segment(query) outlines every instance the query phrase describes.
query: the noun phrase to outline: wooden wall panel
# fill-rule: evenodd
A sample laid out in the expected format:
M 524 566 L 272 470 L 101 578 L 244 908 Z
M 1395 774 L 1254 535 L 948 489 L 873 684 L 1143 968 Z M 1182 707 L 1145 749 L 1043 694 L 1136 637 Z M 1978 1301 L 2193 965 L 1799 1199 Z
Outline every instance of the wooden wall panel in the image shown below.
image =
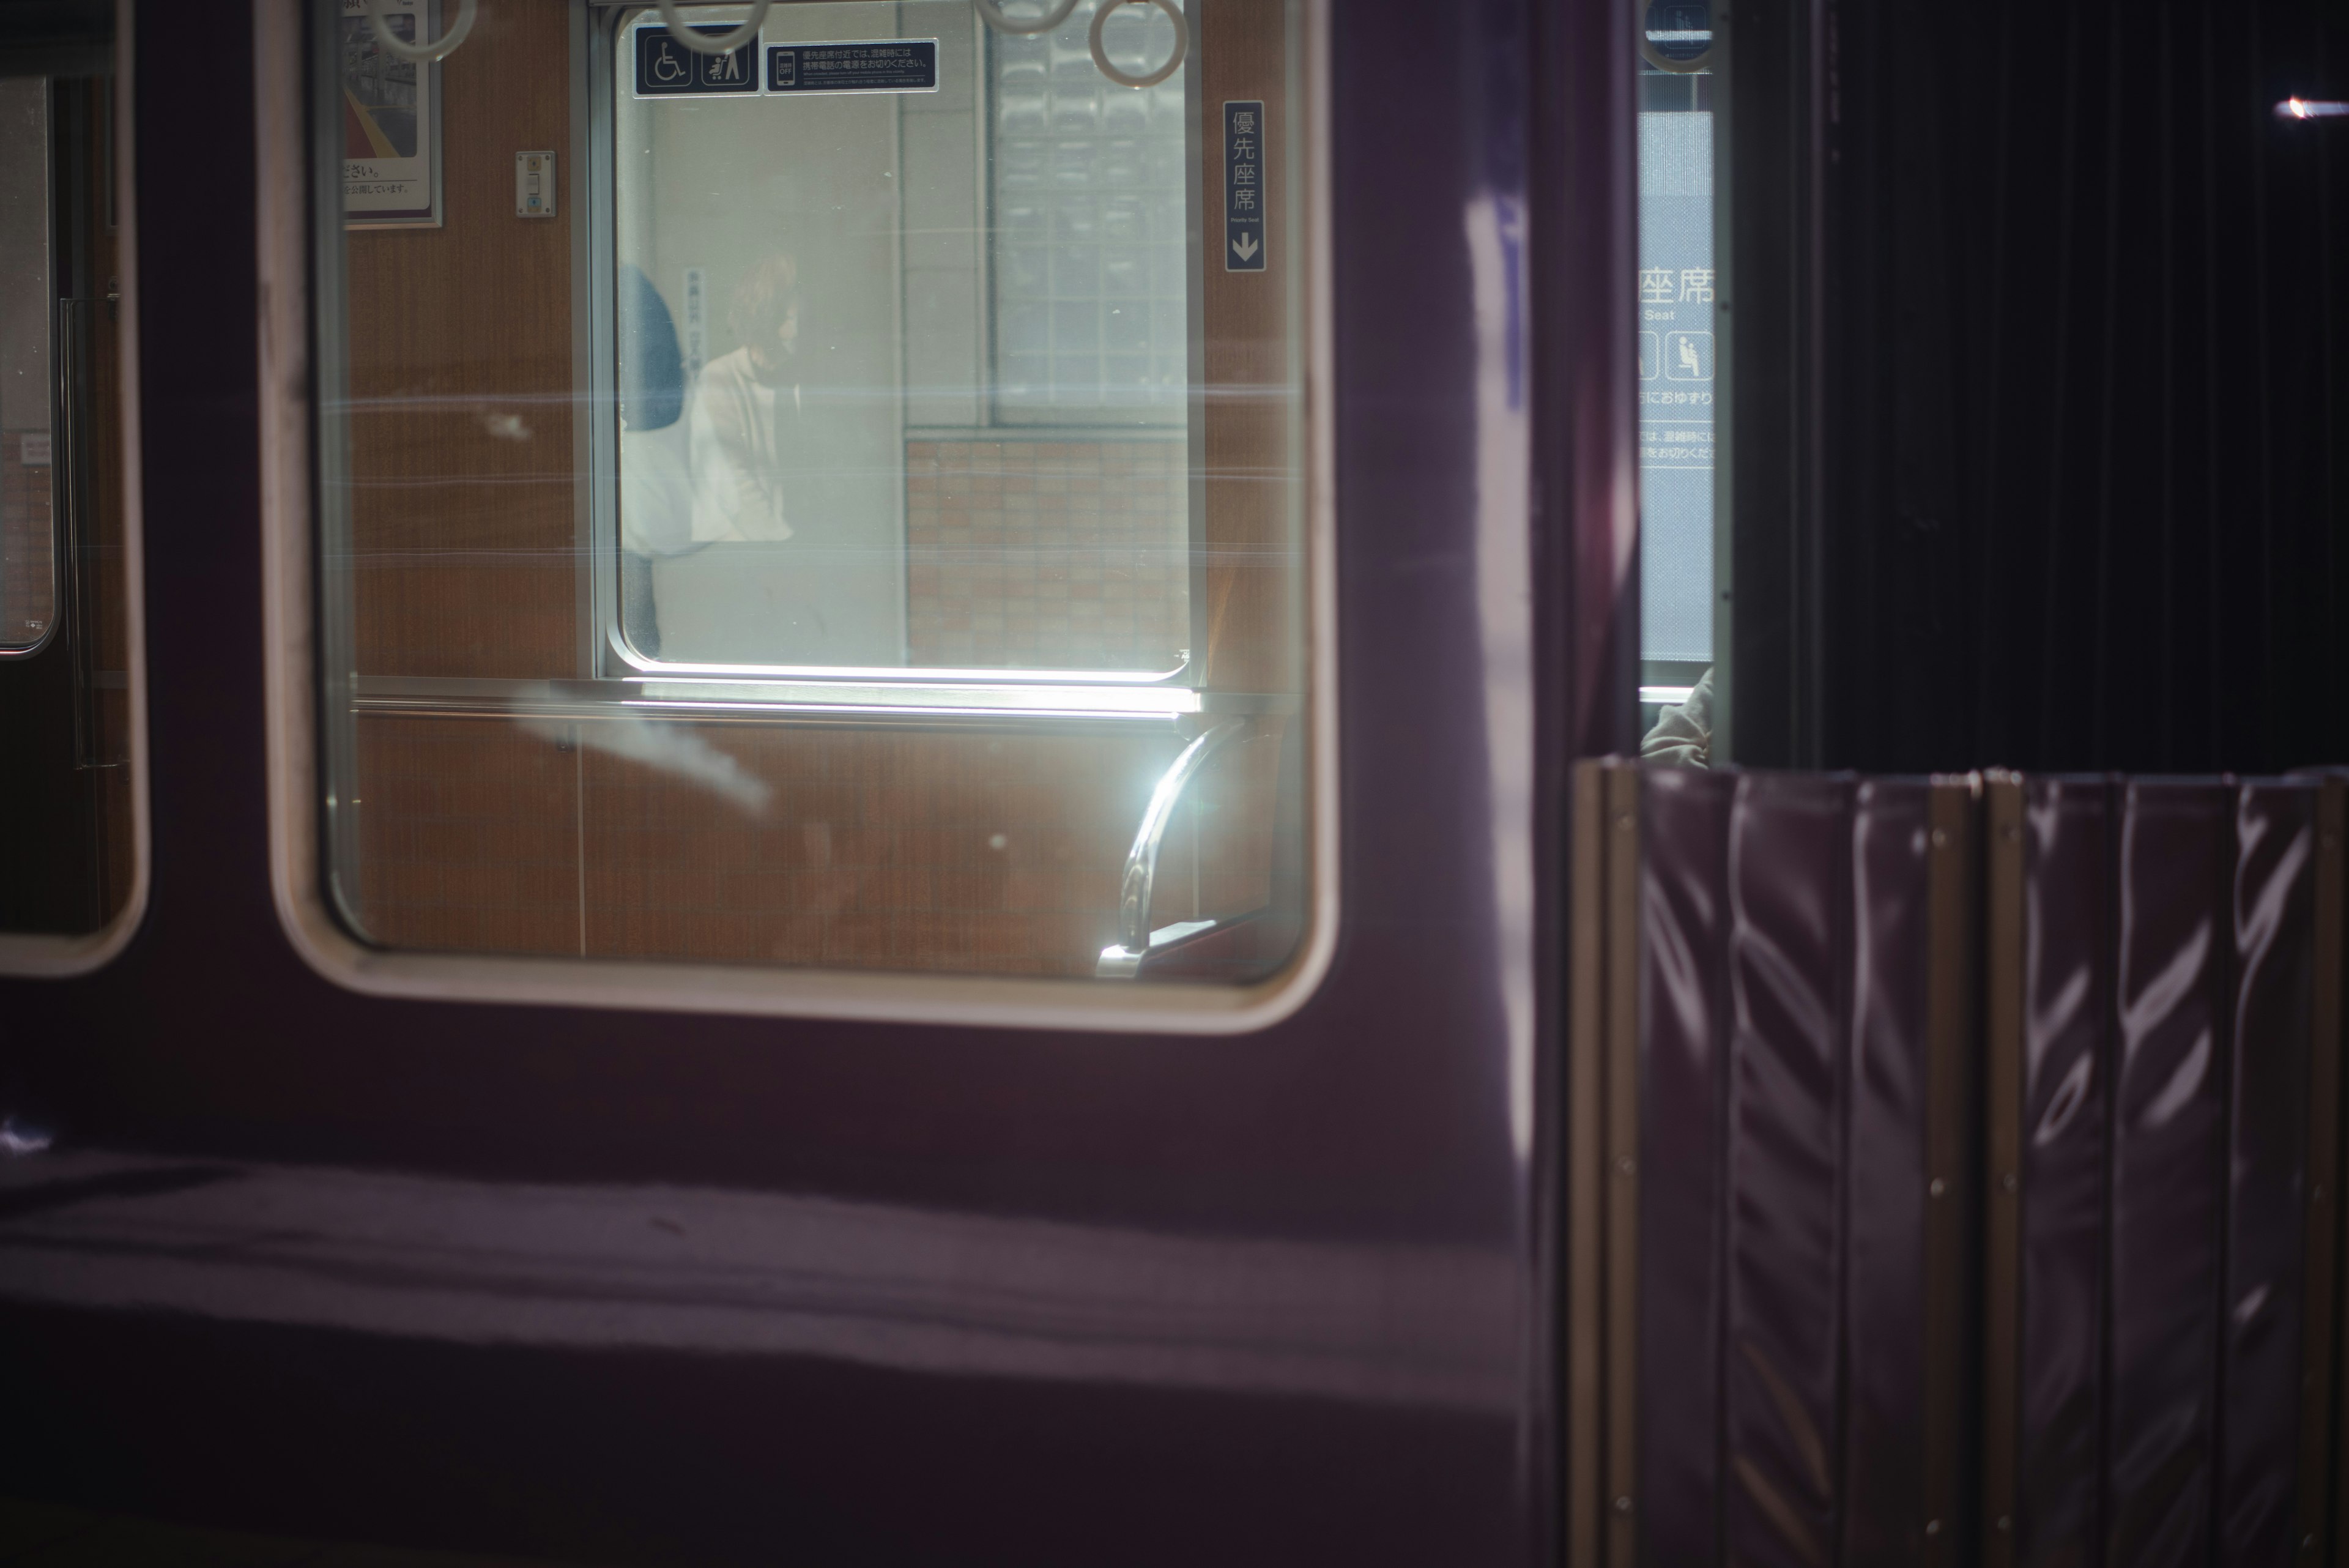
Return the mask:
M 570 226 L 577 202 L 561 202 L 555 219 L 519 219 L 513 213 L 513 153 L 555 149 L 562 178 L 570 181 L 568 23 L 564 0 L 501 0 L 482 6 L 471 37 L 441 66 L 445 223 L 439 229 L 356 229 L 347 236 L 357 667 L 369 675 L 559 678 L 577 674 Z
M 1120 734 L 768 727 L 754 724 L 585 721 L 576 725 L 371 714 L 359 723 L 360 921 L 369 940 L 399 949 L 1047 975 L 1088 975 L 1114 932 L 1123 861 L 1153 787 L 1183 742 L 1168 732 Z M 1153 923 L 1258 909 L 1269 901 L 1281 728 L 1272 720 L 1226 748 L 1196 782 L 1164 845 Z
M 1136 736 L 893 730 L 863 731 L 681 724 L 662 727 L 678 760 L 667 769 L 598 751 L 591 735 L 585 758 L 588 947 L 596 955 L 977 972 L 1087 975 L 1112 939 L 1123 861 L 1152 787 L 1180 743 L 1164 731 Z M 771 792 L 761 806 L 730 799 L 691 776 L 712 754 L 730 759 L 744 778 Z
M 1206 398 L 1204 411 L 1206 685 L 1221 691 L 1291 691 L 1300 690 L 1301 534 L 1292 504 L 1301 489 L 1283 482 L 1300 471 L 1305 454 L 1291 442 L 1292 423 L 1279 397 L 1293 386 L 1288 302 L 1294 270 L 1303 265 L 1300 233 L 1288 220 L 1287 163 L 1297 130 L 1286 110 L 1287 49 L 1282 0 L 1196 0 L 1202 133 L 1200 185 Z M 1261 100 L 1265 106 L 1265 271 L 1227 273 L 1224 260 L 1224 109 L 1226 100 Z
M 581 759 L 556 736 L 499 720 L 368 717 L 357 728 L 359 846 L 358 916 L 365 937 L 387 947 L 444 951 L 576 954 L 581 949 L 577 807 Z

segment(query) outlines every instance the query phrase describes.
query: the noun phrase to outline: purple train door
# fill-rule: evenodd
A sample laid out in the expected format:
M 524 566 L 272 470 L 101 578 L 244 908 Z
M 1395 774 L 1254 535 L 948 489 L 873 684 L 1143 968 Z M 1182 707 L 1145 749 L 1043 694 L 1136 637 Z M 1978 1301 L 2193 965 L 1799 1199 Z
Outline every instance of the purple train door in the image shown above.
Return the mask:
M 231 8 L 125 5 L 117 44 L 137 265 L 123 302 L 143 504 L 150 897 L 123 950 L 78 976 L 0 975 L 1 1492 L 21 1500 L 323 1542 L 589 1561 L 1534 1563 L 1550 1551 L 1551 812 L 1569 751 L 1618 739 L 1630 355 L 1609 309 L 1630 278 L 1628 22 L 1619 6 L 1248 0 L 1020 8 L 944 0 L 719 8 L 675 33 L 657 8 L 598 0 L 321 1 Z

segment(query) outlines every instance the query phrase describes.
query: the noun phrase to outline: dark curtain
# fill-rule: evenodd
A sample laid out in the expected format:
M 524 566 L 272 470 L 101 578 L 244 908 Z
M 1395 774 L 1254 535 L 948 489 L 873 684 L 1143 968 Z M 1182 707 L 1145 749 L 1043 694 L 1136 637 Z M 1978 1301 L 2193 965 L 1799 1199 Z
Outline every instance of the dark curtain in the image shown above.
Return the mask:
M 1785 6 L 1739 8 L 1732 162 L 1783 210 L 1733 220 L 1735 277 L 1786 277 L 1783 299 L 1737 290 L 1737 310 L 1782 308 L 1786 322 L 1737 321 L 1739 761 L 1896 771 L 2002 764 L 2036 770 L 2269 771 L 2349 758 L 2349 120 L 2280 120 L 2278 99 L 2349 98 L 2349 5 L 2334 3 Z M 1748 424 L 1783 431 L 1785 451 L 1753 452 Z

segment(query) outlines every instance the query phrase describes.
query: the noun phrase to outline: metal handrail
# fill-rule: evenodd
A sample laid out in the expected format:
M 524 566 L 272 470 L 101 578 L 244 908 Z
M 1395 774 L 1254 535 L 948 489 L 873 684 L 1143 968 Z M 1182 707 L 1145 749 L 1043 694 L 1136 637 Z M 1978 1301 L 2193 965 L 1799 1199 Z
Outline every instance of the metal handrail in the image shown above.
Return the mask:
M 1251 721 L 1243 718 L 1227 720 L 1202 732 L 1181 752 L 1159 780 L 1129 852 L 1121 884 L 1119 941 L 1124 950 L 1139 957 L 1151 944 L 1150 909 L 1158 860 L 1167 826 L 1187 786 L 1221 746 L 1249 727 Z
M 1188 26 L 1181 7 L 1172 0 L 1102 0 L 1090 27 L 1090 50 L 1098 70 L 1110 80 L 1131 88 L 1146 88 L 1165 79 L 1183 65 L 1191 46 Z M 1154 71 L 1138 77 L 1129 76 L 1116 67 L 1109 58 L 1103 42 L 1103 29 L 1112 12 L 1126 4 L 1154 5 L 1171 19 L 1175 32 L 1175 44 L 1168 59 Z
M 426 44 L 421 36 L 427 14 L 421 9 L 413 14 L 419 41 L 413 46 L 398 38 L 391 30 L 382 8 L 382 0 L 369 0 L 367 15 L 376 41 L 382 49 L 397 57 L 418 65 L 435 64 L 453 53 L 466 39 L 476 19 L 478 0 L 460 0 L 458 18 L 440 38 Z
M 1146 88 L 1168 78 L 1183 65 L 1189 52 L 1191 41 L 1188 23 L 1177 0 L 1102 0 L 1090 26 L 1090 49 L 1097 68 L 1110 80 L 1131 88 Z M 1175 43 L 1170 57 L 1153 72 L 1135 78 L 1118 69 L 1108 57 L 1103 42 L 1103 28 L 1112 13 L 1127 4 L 1154 5 L 1170 18 L 1175 30 Z M 972 0 L 981 19 L 996 32 L 1016 36 L 1035 36 L 1056 31 L 1074 11 L 1077 0 L 1064 0 L 1044 16 L 1027 22 L 1017 21 L 1004 15 L 997 0 Z
M 1019 22 L 1006 16 L 995 0 L 973 0 L 974 6 L 987 25 L 998 32 L 1017 36 L 1034 36 L 1057 30 L 1074 10 L 1076 0 L 1064 0 L 1043 16 L 1029 22 Z
M 729 54 L 757 38 L 769 12 L 772 0 L 750 0 L 750 15 L 735 31 L 715 37 L 706 37 L 684 21 L 678 9 L 678 0 L 657 0 L 657 8 L 673 39 L 688 51 L 715 57 Z M 719 4 L 724 0 L 686 0 L 691 4 Z

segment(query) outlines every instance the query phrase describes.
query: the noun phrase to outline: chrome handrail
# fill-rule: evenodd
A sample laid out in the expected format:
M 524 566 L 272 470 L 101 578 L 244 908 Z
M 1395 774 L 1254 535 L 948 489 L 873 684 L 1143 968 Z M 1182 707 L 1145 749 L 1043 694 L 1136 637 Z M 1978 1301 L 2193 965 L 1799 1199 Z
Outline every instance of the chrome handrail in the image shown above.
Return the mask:
M 678 11 L 678 0 L 657 0 L 657 8 L 673 39 L 688 51 L 714 57 L 729 54 L 757 38 L 771 5 L 771 0 L 750 0 L 750 15 L 735 31 L 717 37 L 706 37 L 684 20 Z M 719 4 L 722 0 L 686 0 L 690 4 Z M 764 69 L 754 62 L 754 69 Z
M 1110 80 L 1131 88 L 1146 88 L 1167 78 L 1183 65 L 1190 47 L 1189 27 L 1180 6 L 1172 0 L 1102 0 L 1090 28 L 1090 50 L 1098 70 Z M 1154 5 L 1172 20 L 1175 33 L 1175 44 L 1168 59 L 1154 71 L 1139 77 L 1129 76 L 1116 67 L 1109 58 L 1103 42 L 1103 29 L 1112 12 L 1126 4 Z
M 1157 865 L 1165 831 L 1186 788 L 1222 745 L 1249 727 L 1251 720 L 1237 718 L 1224 721 L 1201 733 L 1180 753 L 1158 781 L 1127 857 L 1121 885 L 1118 947 L 1102 956 L 1105 963 L 1121 951 L 1136 963 L 1151 946 L 1150 909 Z
M 974 6 L 987 25 L 998 32 L 1017 36 L 1034 36 L 1052 32 L 1063 25 L 1075 7 L 1076 0 L 1065 0 L 1045 16 L 1028 22 L 1016 21 L 1004 14 L 995 0 L 973 0 Z
M 391 30 L 382 8 L 382 0 L 368 0 L 367 15 L 377 44 L 393 57 L 419 65 L 438 63 L 454 52 L 466 39 L 476 19 L 478 0 L 460 0 L 458 19 L 440 38 L 428 44 L 421 37 L 427 14 L 420 7 L 413 16 L 419 42 L 412 45 L 398 37 Z
M 1170 78 L 1185 62 L 1191 46 L 1189 26 L 1177 0 L 1101 0 L 1090 27 L 1090 50 L 1098 69 L 1111 81 L 1133 88 L 1146 88 Z M 1103 30 L 1111 14 L 1127 4 L 1154 5 L 1167 16 L 1175 29 L 1175 43 L 1170 57 L 1153 72 L 1136 78 L 1119 70 L 1108 57 L 1103 42 Z M 1027 22 L 1017 21 L 1004 15 L 997 0 L 973 0 L 974 6 L 986 25 L 999 33 L 1016 36 L 1036 36 L 1056 31 L 1074 11 L 1077 0 L 1062 0 L 1044 16 Z

